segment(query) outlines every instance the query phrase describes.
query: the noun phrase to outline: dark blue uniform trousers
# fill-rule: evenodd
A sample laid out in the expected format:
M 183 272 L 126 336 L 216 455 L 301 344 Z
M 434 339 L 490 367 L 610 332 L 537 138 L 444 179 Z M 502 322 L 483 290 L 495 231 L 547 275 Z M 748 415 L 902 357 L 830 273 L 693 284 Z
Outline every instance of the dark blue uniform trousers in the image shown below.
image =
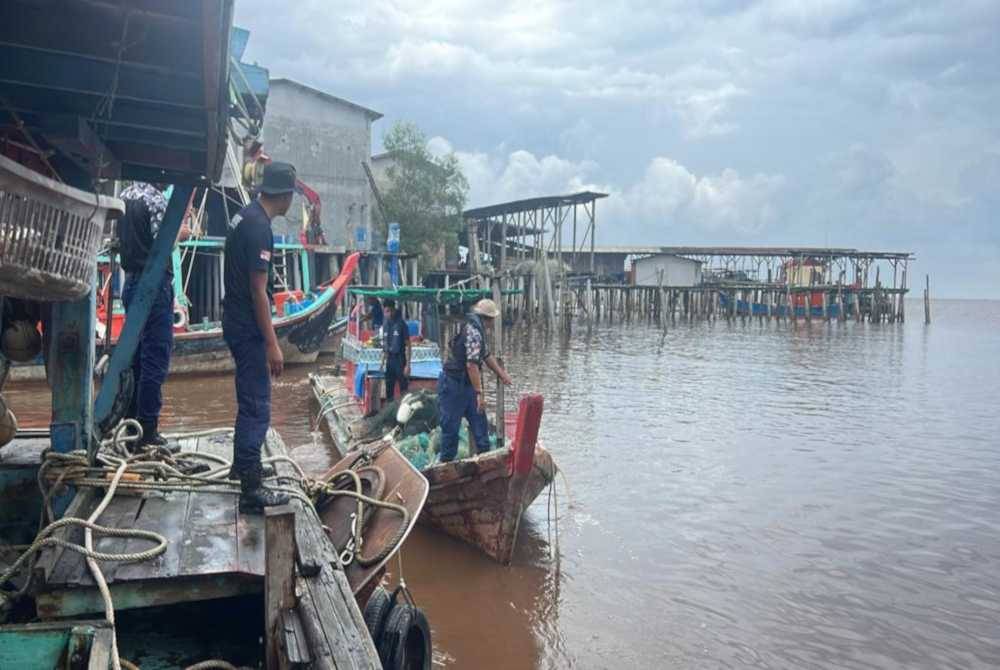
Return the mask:
M 149 315 L 143 329 L 133 360 L 134 393 L 128 414 L 143 423 L 158 420 L 162 407 L 162 387 L 168 373 L 173 341 L 173 290 L 170 276 L 165 276 L 161 286 L 157 289 Z M 140 275 L 129 274 L 121 294 L 126 313 L 126 320 L 135 295 Z
M 259 334 L 229 333 L 224 329 L 224 337 L 235 362 L 235 386 L 238 409 L 235 423 L 233 471 L 240 474 L 251 472 L 260 468 L 261 450 L 270 422 L 271 383 L 269 366 L 267 362 L 265 341 Z
M 399 354 L 389 354 L 386 359 L 386 368 L 384 377 L 386 386 L 386 397 L 387 401 L 392 400 L 395 394 L 395 388 L 398 381 L 401 397 L 407 393 L 409 380 L 404 373 L 405 367 L 405 360 L 403 355 Z
M 483 453 L 489 450 L 488 433 L 488 422 L 485 414 L 478 411 L 475 391 L 467 379 L 457 380 L 443 371 L 437 379 L 437 391 L 439 399 L 441 434 L 440 456 L 443 462 L 454 460 L 458 452 L 459 433 L 462 417 L 467 420 L 478 453 Z

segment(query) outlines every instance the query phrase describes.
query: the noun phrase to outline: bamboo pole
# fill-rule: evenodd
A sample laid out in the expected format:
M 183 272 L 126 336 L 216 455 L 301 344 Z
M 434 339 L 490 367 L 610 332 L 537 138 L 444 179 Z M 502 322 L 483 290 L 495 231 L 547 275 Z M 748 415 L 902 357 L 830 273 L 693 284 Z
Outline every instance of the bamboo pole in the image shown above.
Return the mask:
M 500 316 L 494 319 L 494 357 L 499 364 L 503 366 L 503 315 L 501 281 L 499 277 L 493 277 L 492 282 L 492 289 L 493 299 L 500 311 Z M 505 387 L 499 376 L 496 376 L 496 414 L 495 423 L 498 448 L 503 448 L 505 443 L 505 424 L 504 417 L 505 399 L 504 395 Z

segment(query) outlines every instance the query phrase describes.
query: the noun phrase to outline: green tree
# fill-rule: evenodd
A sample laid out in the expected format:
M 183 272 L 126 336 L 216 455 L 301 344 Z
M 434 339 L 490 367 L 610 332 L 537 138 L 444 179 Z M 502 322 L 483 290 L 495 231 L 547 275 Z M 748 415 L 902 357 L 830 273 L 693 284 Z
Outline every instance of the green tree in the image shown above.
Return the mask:
M 432 258 L 443 250 L 452 258 L 456 253 L 457 235 L 462 225 L 462 212 L 467 199 L 468 183 L 459 166 L 457 158 L 453 153 L 438 157 L 431 154 L 427 147 L 427 139 L 423 132 L 412 123 L 397 122 L 384 137 L 383 143 L 392 160 L 387 171 L 388 185 L 382 194 L 387 220 L 400 224 L 401 248 L 404 252 L 420 254 L 420 267 L 427 268 Z M 378 221 L 384 240 L 386 221 Z

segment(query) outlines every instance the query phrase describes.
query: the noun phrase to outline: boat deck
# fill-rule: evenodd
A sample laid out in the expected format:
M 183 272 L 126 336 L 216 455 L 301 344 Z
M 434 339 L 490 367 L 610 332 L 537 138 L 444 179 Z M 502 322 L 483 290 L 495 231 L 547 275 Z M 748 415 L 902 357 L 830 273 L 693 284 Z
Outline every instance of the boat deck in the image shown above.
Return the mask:
M 324 418 L 335 447 L 340 456 L 344 456 L 352 447 L 352 443 L 364 429 L 363 417 L 360 406 L 355 397 L 347 388 L 344 377 L 327 370 L 326 371 L 314 373 L 309 376 L 314 395 L 324 410 Z
M 101 525 L 148 530 L 160 533 L 168 539 L 167 551 L 152 560 L 134 563 L 103 562 L 101 566 L 118 609 L 170 604 L 183 601 L 212 599 L 262 591 L 265 568 L 264 539 L 264 516 L 238 513 L 238 496 L 228 493 L 192 491 L 188 492 L 151 492 L 143 494 L 122 493 L 115 496 L 98 521 Z M 37 599 L 39 615 L 45 619 L 101 611 L 102 602 L 83 555 L 56 547 L 43 551 L 36 568 L 44 577 Z M 181 440 L 182 449 L 213 454 L 228 459 L 232 456 L 232 434 L 217 434 Z M 95 551 L 111 553 L 139 552 L 151 546 L 146 540 L 95 537 Z M 100 501 L 100 494 L 90 489 L 77 493 L 66 514 L 86 519 Z M 69 540 L 82 543 L 83 529 L 73 528 Z M 280 441 L 266 440 L 265 452 L 281 447 Z

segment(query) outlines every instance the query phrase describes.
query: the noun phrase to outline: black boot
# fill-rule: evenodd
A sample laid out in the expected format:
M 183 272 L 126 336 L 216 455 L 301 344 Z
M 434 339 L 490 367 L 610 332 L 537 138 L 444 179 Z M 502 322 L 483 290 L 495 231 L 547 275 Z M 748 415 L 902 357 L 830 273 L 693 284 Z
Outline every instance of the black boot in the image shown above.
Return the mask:
M 168 443 L 166 439 L 158 431 L 158 419 L 140 419 L 139 422 L 143 431 L 143 435 L 137 446 L 141 447 L 145 446 L 166 447 Z
M 259 464 L 249 471 L 239 473 L 239 478 L 241 482 L 241 491 L 239 505 L 239 512 L 247 514 L 262 514 L 264 507 L 283 505 L 289 502 L 288 494 L 268 488 L 262 484 L 262 471 Z

